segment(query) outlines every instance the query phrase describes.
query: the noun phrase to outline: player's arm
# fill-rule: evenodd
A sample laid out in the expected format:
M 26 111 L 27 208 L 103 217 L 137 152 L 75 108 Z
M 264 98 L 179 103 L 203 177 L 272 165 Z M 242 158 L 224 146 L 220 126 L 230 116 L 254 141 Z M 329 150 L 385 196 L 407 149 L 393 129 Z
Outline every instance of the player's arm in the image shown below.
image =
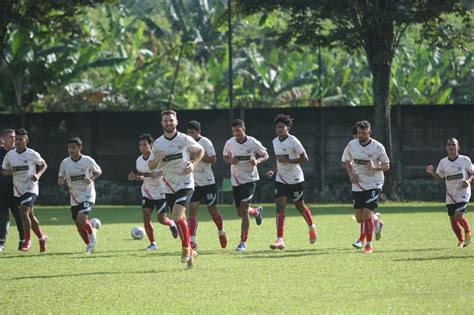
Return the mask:
M 138 174 L 132 171 L 130 171 L 130 173 L 128 175 L 128 180 L 131 181 L 143 181 L 144 177 L 144 176 L 139 173 Z
M 344 167 L 346 170 L 348 175 L 351 182 L 351 183 L 356 184 L 359 180 L 358 176 L 354 173 L 353 166 L 351 162 L 352 161 L 345 161 L 345 167 Z
M 430 174 L 435 181 L 439 182 L 443 180 L 443 178 L 437 174 L 434 170 L 433 165 L 427 165 L 425 169 L 428 174 Z
M 161 161 L 161 154 L 157 151 L 152 150 L 152 154 L 150 156 L 150 160 L 148 161 L 148 165 L 150 170 L 153 170 L 157 168 Z
M 31 179 L 36 182 L 36 181 L 40 181 L 39 180 L 46 170 L 47 168 L 48 167 L 46 162 L 44 161 L 43 160 L 43 164 L 39 165 L 38 170 L 36 174 L 32 175 Z
M 374 171 L 382 171 L 384 172 L 389 170 L 390 168 L 390 163 L 383 163 L 376 166 L 373 162 L 374 161 L 370 160 L 369 161 L 367 164 L 368 169 Z
M 217 158 L 216 155 L 210 156 L 209 157 L 206 153 L 202 158 L 202 161 L 209 164 L 215 164 L 217 162 Z
M 11 176 L 13 173 L 14 172 L 10 169 L 5 169 L 3 167 L 1 172 L 3 176 Z
M 268 178 L 271 178 L 275 173 L 277 169 L 277 163 L 275 162 L 270 170 L 269 171 L 268 170 L 266 174 Z
M 228 148 L 226 142 L 226 144 L 223 151 L 223 157 L 224 161 L 228 164 L 236 164 L 238 163 L 238 159 L 233 156 L 231 152 Z
M 309 159 L 306 153 L 307 152 L 302 152 L 299 157 L 295 159 L 290 159 L 283 155 L 277 155 L 277 160 L 281 163 L 300 164 L 309 162 Z
M 11 166 L 8 160 L 7 161 L 7 157 L 5 157 L 3 161 L 2 166 L 1 172 L 3 176 L 11 176 L 13 173 L 13 169 L 12 171 Z

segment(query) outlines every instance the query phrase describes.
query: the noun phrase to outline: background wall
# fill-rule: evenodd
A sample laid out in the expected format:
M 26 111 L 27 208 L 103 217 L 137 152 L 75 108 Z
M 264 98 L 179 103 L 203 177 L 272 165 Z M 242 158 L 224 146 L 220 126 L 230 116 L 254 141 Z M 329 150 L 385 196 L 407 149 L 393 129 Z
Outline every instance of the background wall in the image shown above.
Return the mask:
M 138 184 L 127 182 L 127 173 L 134 169 L 135 161 L 139 154 L 137 138 L 143 133 L 151 133 L 155 138 L 161 135 L 160 112 L 104 112 L 27 114 L 25 125 L 30 134 L 30 147 L 40 152 L 50 166 L 41 181 L 40 204 L 63 204 L 68 202 L 66 191 L 55 186 L 59 164 L 67 155 L 66 140 L 72 136 L 80 136 L 84 143 L 84 153 L 93 156 L 101 166 L 104 173 L 98 181 L 98 203 L 124 204 L 137 203 L 140 197 Z M 270 153 L 270 160 L 259 166 L 261 177 L 271 166 L 274 160 L 271 142 L 275 135 L 273 120 L 278 113 L 290 114 L 295 120 L 291 132 L 301 140 L 311 161 L 303 166 L 307 184 L 305 199 L 309 201 L 350 202 L 350 187 L 345 171 L 340 168 L 340 160 L 344 147 L 351 138 L 351 129 L 356 121 L 372 118 L 372 107 L 326 107 L 328 108 L 236 109 L 232 112 L 225 110 L 210 110 L 178 111 L 179 130 L 183 131 L 188 120 L 197 120 L 201 122 L 203 134 L 213 141 L 219 160 L 213 167 L 218 183 L 225 177 L 230 177 L 229 166 L 223 162 L 222 151 L 226 140 L 231 137 L 230 121 L 234 118 L 245 119 L 248 134 L 260 140 Z M 415 106 L 403 105 L 393 107 L 392 112 L 394 147 L 392 169 L 396 178 L 396 190 L 402 198 L 409 200 L 444 200 L 444 186 L 433 182 L 424 171 L 425 164 L 437 164 L 445 154 L 446 140 L 450 137 L 457 137 L 461 144 L 461 153 L 474 158 L 474 106 Z M 267 179 L 260 181 L 256 196 L 257 201 L 271 201 L 273 194 L 273 181 Z M 0 115 L 0 128 L 19 128 L 19 117 L 13 115 Z

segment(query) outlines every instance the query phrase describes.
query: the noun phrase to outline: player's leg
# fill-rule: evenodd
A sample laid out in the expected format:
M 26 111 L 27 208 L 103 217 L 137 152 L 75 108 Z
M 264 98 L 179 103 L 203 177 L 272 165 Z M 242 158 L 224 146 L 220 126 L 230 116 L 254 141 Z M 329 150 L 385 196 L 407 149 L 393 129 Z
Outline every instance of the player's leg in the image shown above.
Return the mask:
M 150 243 L 146 250 L 154 250 L 158 249 L 158 248 L 155 241 L 154 234 L 154 229 L 151 218 L 154 206 L 151 204 L 151 200 L 145 200 L 145 198 L 143 199 L 142 208 L 142 213 L 144 225 L 145 232 Z
M 84 202 L 79 205 L 80 208 L 77 214 L 76 221 L 76 226 L 81 229 L 82 232 L 81 237 L 85 234 L 88 240 L 86 251 L 87 254 L 92 253 L 95 249 L 97 242 L 97 237 L 96 232 L 89 220 L 89 214 L 91 210 L 91 206 L 88 202 Z
M 22 223 L 24 232 L 24 241 L 25 239 L 23 246 L 21 250 L 24 251 L 29 251 L 31 247 L 31 222 L 29 214 L 31 207 L 28 206 L 20 203 L 20 206 L 19 206 Z
M 198 226 L 198 221 L 197 214 L 200 203 L 200 201 L 193 201 L 193 199 L 192 200 L 189 205 L 189 214 L 188 223 L 190 234 L 190 243 L 192 248 L 195 249 L 197 248 L 197 241 L 196 234 Z M 194 198 L 195 194 L 193 194 L 193 198 Z
M 182 245 L 182 251 L 181 260 L 183 263 L 187 263 L 191 261 L 192 265 L 194 264 L 194 252 L 190 245 L 190 236 L 185 214 L 186 208 L 189 204 L 193 191 L 192 189 L 181 189 L 174 194 L 174 202 L 172 208 L 172 218 L 175 222 L 177 226 Z M 167 196 L 167 202 L 169 201 L 168 194 Z M 191 267 L 188 263 L 188 267 Z
M 166 203 L 166 199 L 159 199 L 161 200 L 156 200 L 155 205 L 156 205 L 157 213 L 157 219 L 160 224 L 168 226 L 172 234 L 173 238 L 178 238 L 178 230 L 176 225 L 174 221 L 167 216 L 167 215 L 169 208 Z
M 469 223 L 465 214 L 467 209 L 467 203 L 460 203 L 456 205 L 456 208 L 454 216 L 456 220 L 457 220 L 464 230 L 465 234 L 464 240 L 463 247 L 465 247 L 469 245 L 471 241 L 471 228 Z
M 458 240 L 458 244 L 457 247 L 462 248 L 464 245 L 464 239 L 462 233 L 462 228 L 461 224 L 457 219 L 455 215 L 456 213 L 457 204 L 447 204 L 446 206 L 448 210 L 448 216 L 449 216 L 452 229 Z
M 4 249 L 5 245 L 7 230 L 8 214 L 8 204 L 6 196 L 2 193 L 0 196 L 0 252 L 3 252 L 5 248 Z
M 241 201 L 241 203 L 238 211 L 241 215 L 241 234 L 240 243 L 236 249 L 236 251 L 242 251 L 246 250 L 246 243 L 248 239 L 249 228 L 250 224 L 250 217 L 249 212 L 250 204 L 249 202 Z
M 256 182 L 250 182 L 252 183 L 247 183 L 242 185 L 243 187 L 244 196 L 246 196 L 242 201 L 251 203 L 252 200 L 255 192 L 256 186 Z M 248 212 L 249 216 L 254 217 L 257 225 L 261 225 L 263 218 L 263 207 L 261 206 L 253 207 L 249 205 L 248 210 Z
M 24 242 L 24 231 L 19 208 L 17 201 L 14 196 L 11 193 L 7 198 L 8 202 L 8 206 L 15 220 L 19 237 L 19 243 L 18 250 L 21 250 L 22 247 Z
M 361 248 L 364 246 L 365 238 L 365 227 L 363 217 L 363 208 L 359 208 L 361 209 L 354 209 L 354 215 L 356 219 L 360 226 L 360 234 L 358 240 L 352 245 L 357 248 Z
M 286 194 L 280 197 L 279 194 L 275 194 L 279 197 L 275 197 L 276 213 L 276 222 L 277 240 L 269 247 L 273 250 L 278 249 L 282 250 L 285 248 L 284 239 L 284 233 L 285 215 L 285 211 L 287 203 L 287 198 Z M 276 193 L 280 190 L 276 187 Z
M 316 241 L 316 226 L 313 220 L 311 212 L 304 202 L 304 196 L 303 183 L 299 183 L 294 185 L 289 186 L 290 193 L 295 206 L 300 213 L 303 217 L 308 226 L 309 232 L 309 238 L 310 244 L 314 244 Z
M 368 208 L 364 208 L 363 211 L 364 228 L 367 241 L 365 245 L 365 253 L 372 253 L 372 244 L 374 225 L 374 220 L 373 218 L 374 212 L 373 210 Z
M 86 231 L 84 226 L 81 222 L 77 220 L 79 210 L 80 210 L 81 205 L 77 205 L 75 206 L 71 206 L 71 216 L 76 226 L 78 232 L 81 238 L 87 246 L 89 243 L 89 239 L 87 231 Z
M 209 185 L 205 187 L 205 192 L 204 197 L 206 201 L 208 211 L 212 219 L 216 226 L 218 231 L 218 235 L 221 248 L 225 248 L 227 245 L 227 240 L 223 224 L 223 218 L 220 212 L 217 207 L 217 187 L 214 183 L 213 185 Z

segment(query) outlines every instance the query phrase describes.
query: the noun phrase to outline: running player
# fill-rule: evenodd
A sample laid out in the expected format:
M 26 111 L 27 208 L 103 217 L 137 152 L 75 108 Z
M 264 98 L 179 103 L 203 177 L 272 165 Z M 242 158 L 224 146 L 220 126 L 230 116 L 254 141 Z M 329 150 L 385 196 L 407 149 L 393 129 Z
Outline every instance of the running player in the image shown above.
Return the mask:
M 217 195 L 217 189 L 211 165 L 217 162 L 216 154 L 212 143 L 208 138 L 201 135 L 201 124 L 197 121 L 193 120 L 188 123 L 187 128 L 187 134 L 199 143 L 204 149 L 205 153 L 201 161 L 198 165 L 194 172 L 195 185 L 189 208 L 189 216 L 188 220 L 189 224 L 190 236 L 191 245 L 193 249 L 197 248 L 197 244 L 196 233 L 198 225 L 197 213 L 201 200 L 204 198 L 207 204 L 208 211 L 212 218 L 218 230 L 218 234 L 221 247 L 224 248 L 227 246 L 227 240 L 223 225 L 223 219 L 221 214 L 218 210 L 216 205 Z
M 445 180 L 446 186 L 446 205 L 454 233 L 458 239 L 458 248 L 467 247 L 471 241 L 471 228 L 466 216 L 467 207 L 471 194 L 471 182 L 474 176 L 474 167 L 469 157 L 459 154 L 460 146 L 458 139 L 453 138 L 448 139 L 446 148 L 448 155 L 439 162 L 436 172 L 434 172 L 433 164 L 426 166 L 426 172 L 432 176 L 437 181 Z M 463 239 L 461 226 L 464 229 L 465 235 Z
M 363 209 L 354 209 L 354 216 L 356 220 L 360 225 L 360 235 L 358 239 L 354 242 L 352 246 L 358 249 L 364 248 L 365 236 L 365 227 L 363 217 Z M 374 231 L 376 240 L 381 240 L 381 234 L 384 224 L 385 223 L 381 220 L 381 216 L 380 212 L 374 212 Z M 357 126 L 352 127 L 352 139 L 358 139 L 357 130 Z M 346 163 L 341 161 L 341 167 L 345 169 Z
M 158 249 L 154 236 L 154 231 L 151 219 L 152 212 L 156 207 L 158 222 L 169 227 L 174 238 L 178 238 L 178 231 L 174 221 L 169 219 L 166 214 L 168 209 L 166 203 L 164 181 L 161 179 L 162 173 L 158 168 L 153 172 L 150 171 L 148 163 L 151 153 L 151 146 L 154 141 L 150 134 L 144 134 L 139 137 L 139 149 L 142 154 L 136 159 L 136 167 L 138 174 L 130 172 L 128 176 L 128 180 L 139 181 L 144 181 L 141 187 L 142 199 L 142 206 L 144 225 L 147 236 L 151 244 L 145 249 L 149 251 Z
M 255 208 L 250 206 L 256 187 L 256 183 L 259 179 L 257 167 L 258 164 L 268 159 L 267 149 L 255 138 L 247 135 L 244 120 L 237 119 L 232 122 L 232 131 L 233 137 L 226 142 L 223 152 L 224 160 L 231 165 L 231 179 L 233 190 L 234 201 L 238 216 L 242 218 L 241 229 L 241 240 L 235 251 L 245 251 L 248 238 L 250 216 L 255 217 L 257 225 L 262 224 L 262 216 L 263 208 L 260 206 Z
M 275 195 L 275 202 L 277 210 L 276 216 L 277 240 L 269 247 L 272 249 L 278 249 L 282 250 L 285 248 L 284 237 L 285 210 L 287 205 L 288 197 L 291 198 L 295 206 L 305 220 L 309 228 L 309 243 L 313 245 L 316 241 L 316 226 L 313 221 L 311 212 L 304 202 L 303 191 L 304 175 L 300 165 L 302 163 L 307 163 L 309 159 L 303 146 L 297 138 L 289 133 L 293 120 L 289 115 L 279 114 L 274 120 L 277 137 L 273 139 L 274 152 L 277 160 L 276 165 L 273 169 L 267 172 L 268 178 L 271 178 L 276 170 Z
M 0 176 L 0 252 L 4 251 L 4 247 L 9 225 L 9 209 L 10 209 L 15 219 L 19 236 L 19 245 L 18 250 L 21 250 L 24 240 L 23 241 L 24 233 L 19 208 L 14 195 L 13 186 L 13 180 L 12 176 Z M 2 165 L 5 156 L 10 150 L 14 149 L 15 137 L 15 130 L 11 129 L 2 130 L 1 139 L 3 144 L 0 148 L 0 165 Z
M 354 201 L 354 208 L 356 212 L 361 212 L 364 226 L 365 236 L 367 240 L 365 247 L 365 253 L 373 253 L 372 242 L 374 227 L 374 212 L 378 205 L 378 199 L 380 195 L 384 180 L 383 172 L 389 170 L 390 166 L 390 162 L 383 145 L 371 137 L 371 124 L 367 121 L 361 121 L 356 124 L 358 138 L 351 140 L 345 149 L 342 158 L 349 177 L 352 184 L 352 194 Z
M 92 253 L 95 249 L 97 241 L 96 231 L 89 221 L 89 215 L 96 200 L 95 181 L 102 173 L 101 168 L 92 157 L 82 154 L 83 144 L 81 139 L 77 137 L 73 137 L 68 140 L 67 144 L 69 156 L 61 162 L 58 175 L 58 185 L 63 186 L 66 182 L 70 193 L 70 201 L 72 218 L 81 237 L 86 245 L 86 254 Z
M 148 164 L 152 172 L 160 163 L 163 174 L 163 180 L 165 184 L 167 205 L 172 209 L 172 217 L 177 226 L 182 243 L 182 250 L 181 261 L 188 264 L 188 268 L 194 267 L 196 253 L 190 246 L 189 230 L 187 225 L 185 212 L 193 194 L 194 182 L 193 172 L 197 167 L 204 154 L 204 149 L 191 137 L 177 131 L 178 122 L 176 112 L 170 110 L 166 110 L 161 113 L 161 122 L 165 133 L 153 143 L 151 155 Z M 195 157 L 192 161 L 190 158 L 190 153 Z
M 29 140 L 28 134 L 26 130 L 22 128 L 16 132 L 15 143 L 15 149 L 8 152 L 5 157 L 2 164 L 2 174 L 5 176 L 13 175 L 13 182 L 14 194 L 19 205 L 24 234 L 24 241 L 21 250 L 25 252 L 31 250 L 31 229 L 39 239 L 40 252 L 45 252 L 48 236 L 44 234 L 40 228 L 38 219 L 35 216 L 33 207 L 39 194 L 39 186 L 38 181 L 47 169 L 47 164 L 39 153 L 27 147 Z

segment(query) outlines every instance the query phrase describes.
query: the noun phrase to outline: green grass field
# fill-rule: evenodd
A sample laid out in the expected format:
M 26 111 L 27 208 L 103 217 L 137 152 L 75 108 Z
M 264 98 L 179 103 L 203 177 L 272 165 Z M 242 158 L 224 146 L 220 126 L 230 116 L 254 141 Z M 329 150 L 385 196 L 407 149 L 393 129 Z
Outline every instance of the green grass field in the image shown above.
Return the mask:
M 358 226 L 352 218 L 351 205 L 311 205 L 318 230 L 318 243 L 309 245 L 306 224 L 291 206 L 287 211 L 285 235 L 286 251 L 272 252 L 269 248 L 275 237 L 274 205 L 269 205 L 265 208 L 263 225 L 257 226 L 252 221 L 247 252 L 237 253 L 233 250 L 239 241 L 240 223 L 230 205 L 221 207 L 229 240 L 228 249 L 220 249 L 215 227 L 206 210 L 201 209 L 198 233 L 199 248 L 196 268 L 189 270 L 180 261 L 180 242 L 172 238 L 168 229 L 155 223 L 155 234 L 160 250 L 146 253 L 147 240 L 131 240 L 130 231 L 133 226 L 141 225 L 141 212 L 138 207 L 108 206 L 95 208 L 91 216 L 100 218 L 103 226 L 98 232 L 98 245 L 95 254 L 84 255 L 85 246 L 75 231 L 68 207 L 38 207 L 36 211 L 44 230 L 50 237 L 47 253 L 39 255 L 37 240 L 29 253 L 18 252 L 16 247 L 18 239 L 15 227 L 11 227 L 5 253 L 0 256 L 0 273 L 1 289 L 0 309 L 3 314 L 18 313 L 278 313 L 435 313 L 473 314 L 474 310 L 474 274 L 472 267 L 474 260 L 474 245 L 459 250 L 443 205 L 423 203 L 409 204 L 384 204 L 380 209 L 385 224 L 382 240 L 374 243 L 374 253 L 368 256 L 350 246 L 358 236 Z M 472 215 L 467 215 L 474 226 Z

